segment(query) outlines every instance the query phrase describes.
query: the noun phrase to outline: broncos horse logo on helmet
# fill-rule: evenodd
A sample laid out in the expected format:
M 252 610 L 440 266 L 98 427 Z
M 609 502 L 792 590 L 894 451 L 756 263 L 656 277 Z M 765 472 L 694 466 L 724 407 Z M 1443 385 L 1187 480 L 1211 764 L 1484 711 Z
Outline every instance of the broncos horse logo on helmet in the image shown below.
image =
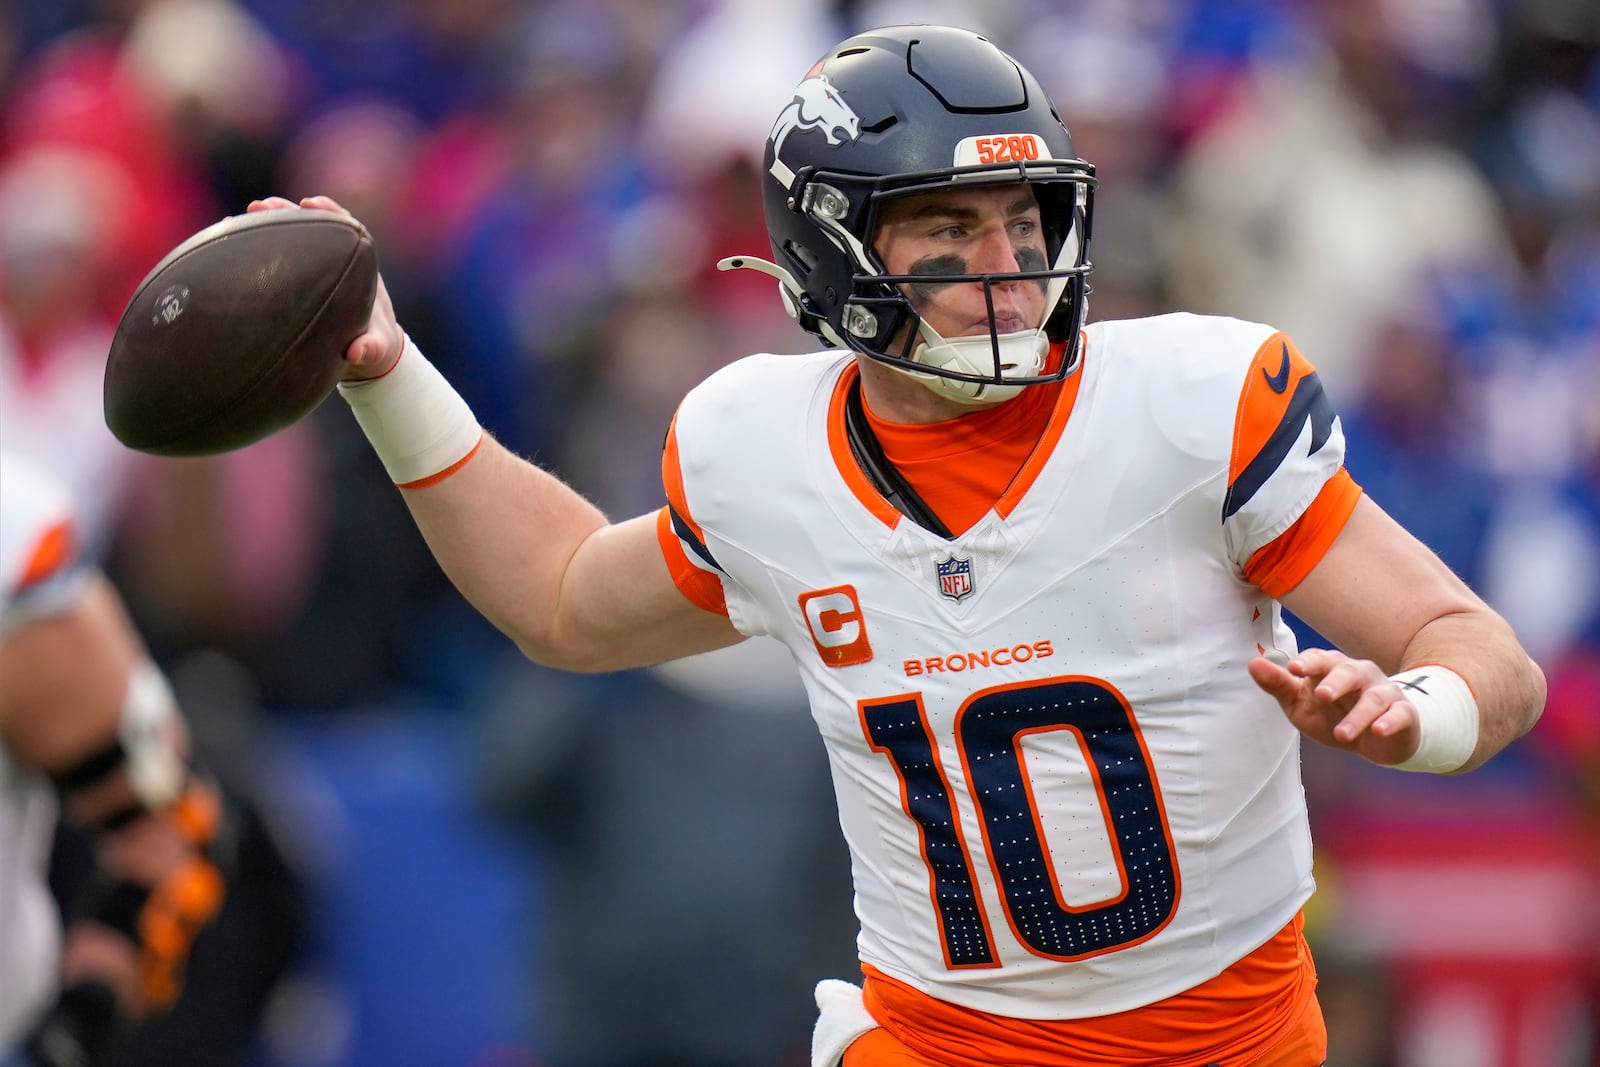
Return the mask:
M 781 112 L 769 137 L 776 155 L 791 132 L 798 130 L 821 130 L 829 145 L 838 145 L 846 139 L 853 140 L 860 134 L 860 119 L 843 100 L 826 75 L 816 75 L 805 80 L 796 88 L 792 102 Z

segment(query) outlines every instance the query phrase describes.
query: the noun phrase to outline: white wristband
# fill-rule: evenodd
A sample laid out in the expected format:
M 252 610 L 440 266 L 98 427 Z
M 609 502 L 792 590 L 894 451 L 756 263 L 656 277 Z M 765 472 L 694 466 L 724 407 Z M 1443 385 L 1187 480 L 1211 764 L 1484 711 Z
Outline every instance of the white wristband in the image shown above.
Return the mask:
M 392 479 L 402 489 L 422 488 L 438 481 L 460 467 L 478 448 L 483 431 L 466 402 L 407 336 L 401 356 L 390 370 L 376 379 L 340 383 L 338 388 Z
M 188 765 L 173 739 L 182 726 L 173 721 L 180 716 L 176 698 L 164 674 L 148 659 L 131 667 L 118 728 L 118 739 L 124 751 L 126 774 L 137 798 L 148 810 L 159 811 L 174 803 L 182 793 L 188 778 Z
M 1401 686 L 1404 697 L 1416 709 L 1421 740 L 1418 750 L 1405 761 L 1393 767 L 1399 770 L 1444 773 L 1457 770 L 1469 760 L 1476 748 L 1479 732 L 1479 710 L 1475 697 L 1465 680 L 1453 670 L 1437 665 L 1427 665 L 1406 670 L 1390 677 Z

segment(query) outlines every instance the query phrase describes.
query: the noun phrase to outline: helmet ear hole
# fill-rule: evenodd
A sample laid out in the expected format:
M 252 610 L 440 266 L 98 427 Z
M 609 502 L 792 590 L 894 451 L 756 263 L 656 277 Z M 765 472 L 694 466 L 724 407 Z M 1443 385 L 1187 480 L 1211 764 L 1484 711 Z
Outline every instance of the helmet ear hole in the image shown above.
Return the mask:
M 818 259 L 809 249 L 791 240 L 784 242 L 783 249 L 796 269 L 794 273 L 803 280 L 808 277 L 817 268 Z

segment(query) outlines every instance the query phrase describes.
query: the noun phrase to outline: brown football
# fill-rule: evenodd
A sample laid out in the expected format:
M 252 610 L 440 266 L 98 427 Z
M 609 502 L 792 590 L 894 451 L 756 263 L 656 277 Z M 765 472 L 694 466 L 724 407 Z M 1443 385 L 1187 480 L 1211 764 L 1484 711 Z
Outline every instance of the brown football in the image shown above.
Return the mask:
M 331 393 L 343 372 L 343 353 L 369 319 L 377 285 L 377 256 L 371 237 L 361 224 L 334 211 L 270 210 L 225 218 L 190 237 L 171 252 L 145 277 L 126 307 L 115 332 L 104 373 L 105 422 L 121 443 L 139 451 L 169 456 L 200 456 L 235 450 L 265 438 L 304 417 Z

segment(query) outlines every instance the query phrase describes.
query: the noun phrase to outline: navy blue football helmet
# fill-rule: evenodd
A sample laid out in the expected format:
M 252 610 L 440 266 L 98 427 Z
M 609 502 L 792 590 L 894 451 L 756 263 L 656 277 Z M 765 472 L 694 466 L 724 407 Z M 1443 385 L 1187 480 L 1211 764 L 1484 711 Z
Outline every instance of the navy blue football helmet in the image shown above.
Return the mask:
M 988 40 L 972 31 L 938 26 L 896 26 L 865 32 L 841 42 L 812 69 L 780 115 L 767 141 L 762 179 L 764 210 L 775 262 L 733 256 L 720 265 L 759 269 L 778 278 L 785 306 L 808 332 L 918 376 L 942 394 L 967 403 L 989 403 L 1013 394 L 1022 386 L 1060 380 L 1076 370 L 1086 307 L 1089 241 L 1096 181 L 1093 166 L 1075 157 L 1069 132 L 1036 78 Z M 965 185 L 993 185 L 1026 182 L 1039 204 L 1047 254 L 1046 269 L 1000 274 L 890 276 L 873 250 L 873 236 L 885 200 Z M 924 323 L 904 290 L 911 284 L 975 283 L 987 286 L 1027 279 L 1045 287 L 1048 308 L 1044 322 L 1024 333 L 946 340 Z

